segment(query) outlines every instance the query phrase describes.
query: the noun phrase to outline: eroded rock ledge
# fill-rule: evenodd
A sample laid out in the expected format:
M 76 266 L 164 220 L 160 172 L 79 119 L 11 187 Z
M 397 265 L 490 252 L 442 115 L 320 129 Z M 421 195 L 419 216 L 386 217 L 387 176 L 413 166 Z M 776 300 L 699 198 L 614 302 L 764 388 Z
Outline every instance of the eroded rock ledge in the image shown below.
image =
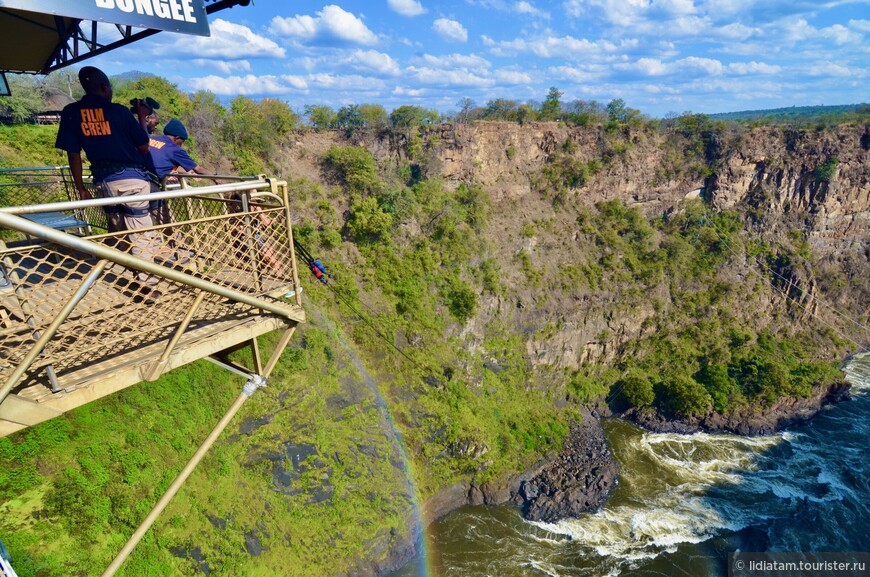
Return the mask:
M 811 396 L 807 398 L 784 397 L 768 405 L 751 405 L 742 407 L 727 415 L 723 415 L 712 411 L 703 416 L 677 419 L 667 417 L 655 409 L 631 409 L 619 416 L 631 421 L 648 430 L 655 432 L 689 434 L 702 431 L 707 432 L 724 432 L 750 436 L 771 434 L 795 424 L 811 419 L 826 405 L 848 400 L 851 385 L 847 382 L 841 382 L 830 386 L 814 388 Z
M 532 479 L 522 482 L 515 500 L 520 506 L 525 518 L 534 521 L 554 522 L 567 517 L 573 517 L 585 512 L 595 511 L 602 505 L 617 482 L 619 471 L 618 465 L 611 452 L 600 423 L 595 417 L 587 416 L 582 423 L 572 427 L 563 450 Z

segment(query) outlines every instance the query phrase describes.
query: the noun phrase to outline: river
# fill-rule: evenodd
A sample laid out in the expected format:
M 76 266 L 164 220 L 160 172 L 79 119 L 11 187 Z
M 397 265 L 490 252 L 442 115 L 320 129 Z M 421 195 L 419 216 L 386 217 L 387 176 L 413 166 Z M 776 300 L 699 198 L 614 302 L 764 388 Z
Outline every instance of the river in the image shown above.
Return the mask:
M 603 427 L 622 471 L 618 485 L 600 512 L 553 524 L 526 522 L 513 507 L 467 507 L 453 512 L 427 529 L 427 559 L 418 559 L 395 573 L 392 577 L 594 577 L 727 576 L 727 554 L 736 551 L 870 551 L 870 355 L 849 363 L 846 376 L 852 384 L 853 400 L 827 407 L 811 421 L 771 436 L 750 438 L 713 434 L 678 435 L 649 433 L 621 420 L 607 420 Z

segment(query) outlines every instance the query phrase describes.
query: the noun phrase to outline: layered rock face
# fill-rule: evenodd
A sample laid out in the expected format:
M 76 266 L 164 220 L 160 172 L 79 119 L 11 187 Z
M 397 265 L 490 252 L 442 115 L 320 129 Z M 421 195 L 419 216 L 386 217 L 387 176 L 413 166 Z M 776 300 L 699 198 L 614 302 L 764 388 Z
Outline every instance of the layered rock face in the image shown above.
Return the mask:
M 527 334 L 528 360 L 535 366 L 574 370 L 586 363 L 613 363 L 625 343 L 644 336 L 654 312 L 652 302 L 672 299 L 665 284 L 651 290 L 647 299 L 628 303 L 619 290 L 572 289 L 545 294 L 529 283 L 516 258 L 524 253 L 548 275 L 559 273 L 558 267 L 587 259 L 576 231 L 577 210 L 602 201 L 618 199 L 654 218 L 672 213 L 686 197 L 703 196 L 714 209 L 732 208 L 756 215 L 756 234 L 773 246 L 798 232 L 818 259 L 815 269 L 796 261 L 789 269 L 776 271 L 784 280 L 781 294 L 769 294 L 752 317 L 766 324 L 786 303 L 783 294 L 800 303 L 802 321 L 808 321 L 823 307 L 845 311 L 856 322 L 844 321 L 836 330 L 866 346 L 855 324 L 870 324 L 870 184 L 870 126 L 845 125 L 825 130 L 766 127 L 721 133 L 707 143 L 703 156 L 691 158 L 673 131 L 626 128 L 611 133 L 600 127 L 579 127 L 558 123 L 481 122 L 471 125 L 436 125 L 417 132 L 358 132 L 350 139 L 339 133 L 303 133 L 294 147 L 302 151 L 287 165 L 290 173 L 320 179 L 319 160 L 329 146 L 360 145 L 370 150 L 385 173 L 410 164 L 421 177 L 440 179 L 448 189 L 464 184 L 480 186 L 492 200 L 487 230 L 492 258 L 500 267 L 501 279 L 509 289 L 507 295 L 480 295 L 478 315 L 456 332 L 473 348 L 480 345 L 491 320 L 509 318 L 519 331 Z M 564 158 L 577 163 L 598 164 L 595 172 L 584 182 L 565 191 L 560 203 L 554 203 L 540 174 Z M 748 261 L 730 263 L 730 283 L 753 277 Z M 541 339 L 534 334 L 549 324 L 557 327 Z M 521 229 L 536 224 L 531 237 Z
M 837 255 L 856 250 L 867 250 L 870 231 L 870 127 L 839 128 L 835 131 L 785 131 L 768 128 L 755 130 L 740 139 L 739 146 L 731 146 L 724 152 L 719 169 L 709 183 L 712 205 L 718 208 L 731 208 L 741 204 L 756 206 L 771 214 L 782 215 L 784 223 L 798 218 L 809 233 L 811 247 L 820 253 Z M 770 232 L 782 232 L 781 227 Z

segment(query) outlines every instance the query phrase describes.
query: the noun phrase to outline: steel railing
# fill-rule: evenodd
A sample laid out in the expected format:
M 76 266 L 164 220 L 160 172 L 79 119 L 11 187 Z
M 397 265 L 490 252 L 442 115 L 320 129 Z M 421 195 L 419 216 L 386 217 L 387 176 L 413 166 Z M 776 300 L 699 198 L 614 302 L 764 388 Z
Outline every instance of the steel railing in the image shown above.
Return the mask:
M 153 193 L 146 198 L 167 203 L 172 222 L 135 231 L 152 238 L 159 250 L 152 260 L 132 255 L 128 232 L 77 235 L 40 224 L 33 216 L 53 213 L 100 216 L 102 207 L 123 204 L 131 200 L 114 198 L 32 204 L 0 208 L 0 229 L 7 231 L 0 243 L 0 404 L 8 394 L 34 389 L 56 392 L 73 390 L 92 368 L 145 349 L 159 351 L 151 376 L 155 378 L 174 347 L 220 323 L 242 322 L 263 315 L 299 321 L 302 317 L 286 183 L 263 178 L 226 184 Z

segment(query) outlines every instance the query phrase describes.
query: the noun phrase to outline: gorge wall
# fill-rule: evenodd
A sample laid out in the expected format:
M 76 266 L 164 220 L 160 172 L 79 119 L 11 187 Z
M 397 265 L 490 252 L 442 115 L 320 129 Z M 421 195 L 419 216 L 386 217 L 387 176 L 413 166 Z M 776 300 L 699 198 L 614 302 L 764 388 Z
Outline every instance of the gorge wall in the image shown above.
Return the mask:
M 473 125 L 437 125 L 418 132 L 301 133 L 287 152 L 284 171 L 331 186 L 319 163 L 329 146 L 361 145 L 370 151 L 386 174 L 410 165 L 422 178 L 439 178 L 448 189 L 464 184 L 480 186 L 492 201 L 487 230 L 493 255 L 510 290 L 506 296 L 482 296 L 480 313 L 465 326 L 455 328 L 475 346 L 492 318 L 511 318 L 520 331 L 526 330 L 529 361 L 536 365 L 575 368 L 588 361 L 609 363 L 624 343 L 645 333 L 644 322 L 654 314 L 651 298 L 626 300 L 617 290 L 548 290 L 530 286 L 516 261 L 520 252 L 530 255 L 545 277 L 554 275 L 562 264 L 583 260 L 583 246 L 575 223 L 579 209 L 617 198 L 654 219 L 673 213 L 685 198 L 701 195 L 713 210 L 730 209 L 741 214 L 754 235 L 773 245 L 787 238 L 803 238 L 813 254 L 813 264 L 793 265 L 785 274 L 792 286 L 782 291 L 761 291 L 761 310 L 746 311 L 751 322 L 773 322 L 778 310 L 785 310 L 787 295 L 801 302 L 803 322 L 820 313 L 846 337 L 866 346 L 870 337 L 863 330 L 870 318 L 870 183 L 870 126 L 845 126 L 825 130 L 764 127 L 704 135 L 704 148 L 672 130 L 624 127 L 616 131 L 554 123 L 479 122 Z M 553 185 L 542 176 L 550 166 L 595 166 L 580 183 L 565 188 L 557 199 L 548 190 Z M 749 269 L 755 264 L 737 257 L 729 264 L 731 278 L 756 282 Z M 667 287 L 660 286 L 648 297 L 669 298 Z M 316 220 L 316 213 L 302 208 L 299 217 Z M 555 327 L 543 339 L 535 332 L 548 325 Z M 852 317 L 844 321 L 836 311 Z M 419 232 L 411 222 L 409 233 Z M 819 304 L 819 290 L 826 296 Z

